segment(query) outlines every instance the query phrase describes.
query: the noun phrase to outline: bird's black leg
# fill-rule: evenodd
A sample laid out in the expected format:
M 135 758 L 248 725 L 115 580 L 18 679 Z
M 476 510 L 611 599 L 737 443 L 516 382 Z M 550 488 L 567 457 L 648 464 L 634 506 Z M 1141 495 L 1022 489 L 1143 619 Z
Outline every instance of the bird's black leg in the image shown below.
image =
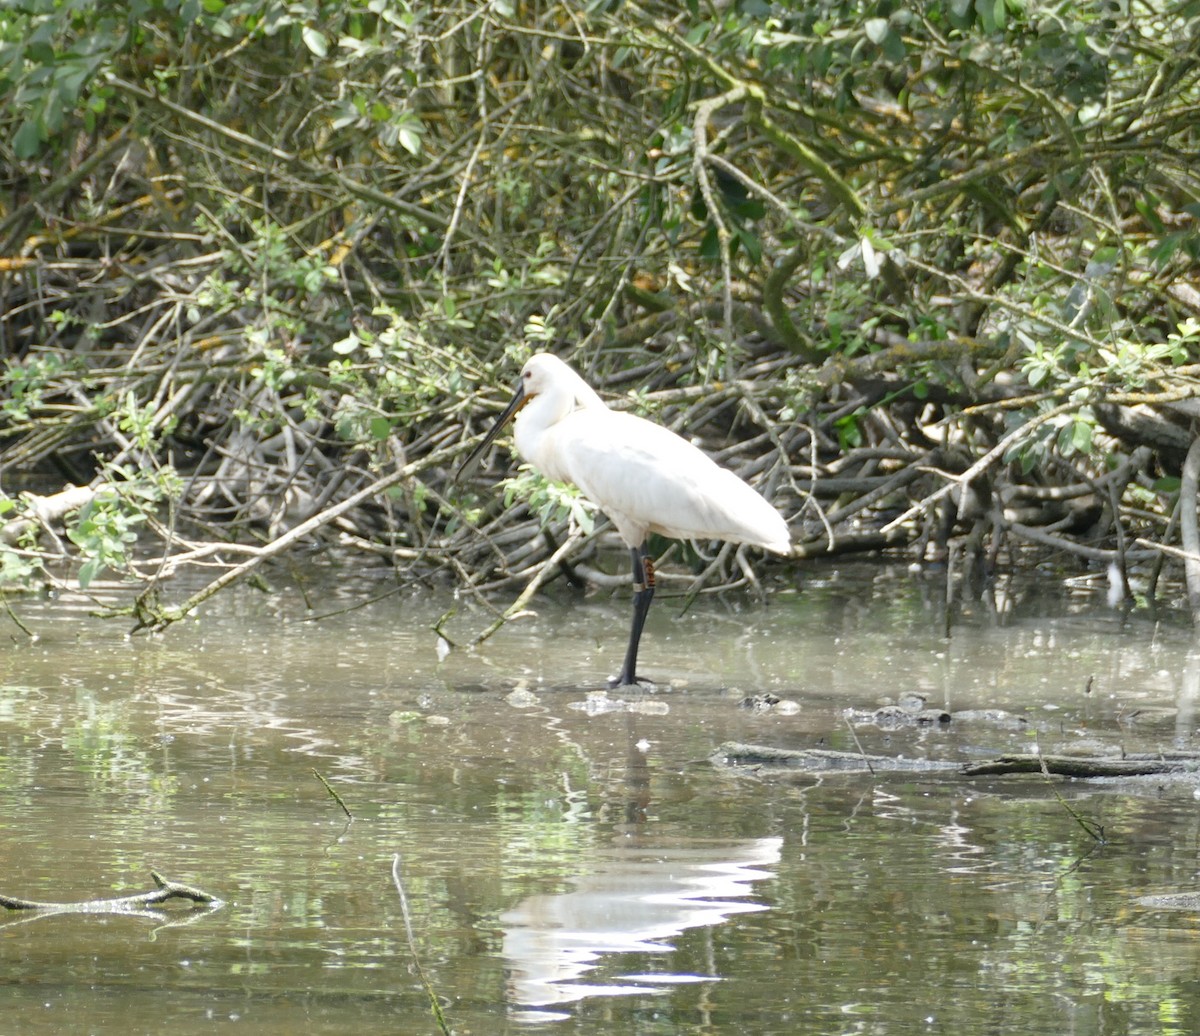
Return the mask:
M 637 686 L 636 666 L 639 642 L 655 589 L 655 574 L 652 560 L 643 546 L 631 548 L 634 593 L 633 600 L 633 615 L 629 641 L 621 673 L 610 685 L 614 687 Z

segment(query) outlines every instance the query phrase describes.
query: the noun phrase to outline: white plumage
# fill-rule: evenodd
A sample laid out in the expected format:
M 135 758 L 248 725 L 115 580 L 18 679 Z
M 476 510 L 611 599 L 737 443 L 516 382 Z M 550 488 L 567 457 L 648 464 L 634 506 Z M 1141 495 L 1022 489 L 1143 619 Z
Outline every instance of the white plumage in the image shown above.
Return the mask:
M 570 482 L 610 517 L 629 547 L 641 546 L 649 531 L 679 539 L 719 539 L 758 545 L 783 554 L 791 549 L 787 525 L 775 509 L 750 486 L 674 432 L 638 416 L 609 409 L 573 369 L 552 354 L 536 354 L 526 364 L 521 374 L 523 395 L 528 401 L 516 419 L 516 445 L 521 455 L 548 479 Z
M 515 435 L 518 452 L 548 479 L 572 483 L 610 518 L 632 551 L 635 589 L 634 620 L 625 664 L 616 684 L 635 684 L 637 646 L 654 588 L 653 568 L 643 546 L 649 532 L 680 539 L 719 539 L 760 546 L 783 555 L 790 552 L 790 536 L 785 521 L 773 507 L 749 485 L 674 432 L 635 415 L 612 411 L 573 369 L 552 354 L 536 354 L 524 364 L 517 394 L 464 466 L 468 468 L 511 416 L 518 412 Z

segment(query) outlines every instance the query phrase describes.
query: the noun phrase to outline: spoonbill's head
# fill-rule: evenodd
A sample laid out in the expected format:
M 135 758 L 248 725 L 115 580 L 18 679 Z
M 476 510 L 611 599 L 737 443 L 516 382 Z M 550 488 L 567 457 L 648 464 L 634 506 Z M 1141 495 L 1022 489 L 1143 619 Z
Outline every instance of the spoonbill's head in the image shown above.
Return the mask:
M 483 453 L 520 409 L 537 396 L 574 377 L 573 373 L 566 363 L 551 354 L 539 353 L 529 358 L 523 366 L 514 395 L 481 441 L 470 453 L 457 472 L 454 481 L 461 481 L 474 472 Z
M 527 400 L 547 392 L 558 390 L 574 389 L 575 383 L 580 380 L 577 374 L 562 360 L 550 353 L 539 353 L 530 357 L 522 368 L 518 391 Z
M 493 441 L 507 423 L 527 404 L 540 397 L 541 415 L 546 424 L 550 424 L 576 408 L 604 408 L 605 404 L 591 387 L 564 361 L 549 353 L 539 353 L 530 357 L 523 366 L 514 396 L 482 440 L 470 453 L 455 476 L 455 481 L 461 481 L 474 471 L 483 452 Z

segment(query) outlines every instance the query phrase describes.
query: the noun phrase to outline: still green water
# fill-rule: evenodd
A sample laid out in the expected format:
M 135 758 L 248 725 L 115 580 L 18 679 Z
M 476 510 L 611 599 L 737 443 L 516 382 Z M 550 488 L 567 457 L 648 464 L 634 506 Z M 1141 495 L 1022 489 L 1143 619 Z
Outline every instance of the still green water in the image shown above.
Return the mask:
M 0 654 L 0 894 L 65 901 L 149 890 L 150 868 L 223 897 L 215 911 L 167 907 L 156 917 L 0 914 L 3 1030 L 24 1033 L 435 1033 L 391 871 L 397 853 L 418 956 L 456 1034 L 478 1034 L 1192 1033 L 1200 1030 L 1200 915 L 1139 907 L 1138 896 L 1193 890 L 1200 861 L 1200 810 L 1194 781 L 1054 782 L 1028 777 L 966 780 L 955 773 L 806 776 L 729 772 L 708 760 L 728 740 L 961 761 L 1040 746 L 1141 750 L 1194 747 L 1200 660 L 1185 625 L 1110 611 L 1100 599 L 1003 590 L 996 608 L 969 611 L 946 640 L 936 590 L 900 569 L 811 573 L 801 593 L 776 593 L 766 609 L 747 598 L 702 599 L 680 618 L 666 598 L 656 602 L 643 645 L 643 669 L 661 688 L 607 711 L 587 698 L 617 666 L 624 646 L 627 602 L 552 592 L 475 654 L 456 650 L 441 662 L 430 624 L 453 603 L 436 595 L 400 596 L 321 622 L 306 622 L 298 594 L 228 591 L 195 621 L 132 641 L 69 598 L 17 605 L 36 642 L 7 625 Z M 846 716 L 907 691 L 942 709 L 1002 708 L 1025 723 L 980 720 L 937 728 L 882 729 Z M 491 617 L 462 603 L 446 632 L 465 641 Z M 796 711 L 739 709 L 742 697 L 767 691 L 796 703 Z M 1107 843 L 1095 846 L 1055 794 L 1105 829 Z M 365 585 L 322 593 L 325 608 L 369 595 Z M 313 772 L 319 771 L 354 813 L 350 822 Z

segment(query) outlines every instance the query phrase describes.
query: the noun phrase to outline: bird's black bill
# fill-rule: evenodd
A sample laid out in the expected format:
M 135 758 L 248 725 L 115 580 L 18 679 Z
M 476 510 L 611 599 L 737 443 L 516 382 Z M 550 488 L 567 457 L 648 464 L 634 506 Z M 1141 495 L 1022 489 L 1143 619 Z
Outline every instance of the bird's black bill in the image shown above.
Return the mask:
M 455 474 L 455 482 L 460 482 L 471 476 L 475 471 L 484 452 L 527 400 L 521 385 L 512 399 L 499 416 L 491 428 L 480 442 L 471 452 Z

